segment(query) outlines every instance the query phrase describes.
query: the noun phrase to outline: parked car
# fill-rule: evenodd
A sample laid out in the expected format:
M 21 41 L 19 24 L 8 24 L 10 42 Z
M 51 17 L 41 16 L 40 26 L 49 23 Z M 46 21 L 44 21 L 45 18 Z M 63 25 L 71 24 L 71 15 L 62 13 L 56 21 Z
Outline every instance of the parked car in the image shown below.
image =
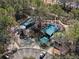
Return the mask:
M 45 51 L 44 51 L 40 54 L 40 58 L 38 59 L 43 59 L 45 56 L 47 52 Z
M 2 55 L 2 59 L 9 59 L 9 56 L 8 55 L 4 55 L 3 57 Z

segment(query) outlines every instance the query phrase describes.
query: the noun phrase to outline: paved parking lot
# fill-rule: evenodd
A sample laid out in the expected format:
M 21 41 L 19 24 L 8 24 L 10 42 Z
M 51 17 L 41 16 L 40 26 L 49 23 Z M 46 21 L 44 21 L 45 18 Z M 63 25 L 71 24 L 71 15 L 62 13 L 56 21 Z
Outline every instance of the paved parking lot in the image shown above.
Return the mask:
M 11 58 L 14 59 L 23 59 L 23 57 L 28 57 L 32 56 L 36 58 L 37 59 L 39 59 L 40 54 L 43 50 L 36 49 L 32 48 L 22 48 L 24 49 L 20 49 L 13 55 L 15 56 Z M 51 55 L 47 53 L 45 57 L 43 58 L 46 59 L 52 59 L 52 55 Z

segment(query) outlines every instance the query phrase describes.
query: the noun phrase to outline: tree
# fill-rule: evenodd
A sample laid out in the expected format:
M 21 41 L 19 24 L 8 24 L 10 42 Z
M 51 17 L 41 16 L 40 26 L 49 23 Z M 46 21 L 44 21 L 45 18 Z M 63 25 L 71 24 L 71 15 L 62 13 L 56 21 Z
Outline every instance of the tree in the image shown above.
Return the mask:
M 74 15 L 74 19 L 79 19 L 79 9 L 72 9 L 71 13 Z
M 79 24 L 78 20 L 72 20 L 73 24 L 72 22 L 71 25 L 69 27 L 68 31 L 65 33 L 70 40 L 74 41 L 78 40 L 79 36 Z
M 49 7 L 49 11 L 52 13 L 54 13 L 59 16 L 66 16 L 68 14 L 65 12 L 64 11 L 59 5 L 55 4 L 56 5 L 53 5 Z
M 33 6 L 40 7 L 42 3 L 42 1 L 40 0 L 33 0 L 31 1 L 32 5 Z
M 14 18 L 12 17 L 11 13 L 12 15 L 12 10 L 11 10 L 7 8 L 8 9 L 0 8 L 0 52 L 2 53 L 3 53 L 4 49 L 3 50 L 5 43 L 6 45 L 8 41 L 9 42 L 10 39 L 9 32 L 10 34 L 9 30 L 11 30 L 7 28 L 10 27 L 17 25 L 16 24 L 18 23 L 16 23 Z M 11 14 L 9 14 L 10 12 Z M 8 12 L 9 12 L 9 13 L 8 14 Z M 1 52 L 1 51 L 2 51 L 2 52 Z

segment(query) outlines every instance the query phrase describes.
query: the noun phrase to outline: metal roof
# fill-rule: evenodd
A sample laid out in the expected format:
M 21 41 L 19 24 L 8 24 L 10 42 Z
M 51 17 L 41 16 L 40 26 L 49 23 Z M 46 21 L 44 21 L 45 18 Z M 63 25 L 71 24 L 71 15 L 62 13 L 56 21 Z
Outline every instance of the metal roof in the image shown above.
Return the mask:
M 29 18 L 25 20 L 19 25 L 24 26 L 27 28 L 35 24 L 35 20 L 33 18 Z
M 48 44 L 49 40 L 47 37 L 44 37 L 40 39 L 40 43 L 43 44 Z
M 25 26 L 32 22 L 33 22 L 33 18 L 29 18 L 25 20 L 19 25 L 25 25 Z
M 58 24 L 48 24 L 47 27 L 46 26 L 43 30 L 42 28 L 42 32 L 43 32 L 49 35 L 50 36 L 55 33 L 55 32 L 59 30 L 58 26 L 56 25 Z

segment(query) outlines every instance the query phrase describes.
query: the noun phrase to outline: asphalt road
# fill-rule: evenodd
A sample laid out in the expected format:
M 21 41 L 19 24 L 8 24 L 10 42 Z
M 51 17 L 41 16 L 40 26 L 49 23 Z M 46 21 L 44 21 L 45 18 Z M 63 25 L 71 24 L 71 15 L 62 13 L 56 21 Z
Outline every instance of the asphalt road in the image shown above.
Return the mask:
M 28 57 L 32 56 L 36 58 L 34 59 L 39 59 L 40 54 L 43 50 L 36 49 L 32 48 L 22 48 L 24 49 L 20 49 L 13 55 L 12 59 L 23 59 L 23 57 Z M 43 58 L 46 59 L 52 59 L 52 55 L 51 55 L 47 53 L 45 57 Z

